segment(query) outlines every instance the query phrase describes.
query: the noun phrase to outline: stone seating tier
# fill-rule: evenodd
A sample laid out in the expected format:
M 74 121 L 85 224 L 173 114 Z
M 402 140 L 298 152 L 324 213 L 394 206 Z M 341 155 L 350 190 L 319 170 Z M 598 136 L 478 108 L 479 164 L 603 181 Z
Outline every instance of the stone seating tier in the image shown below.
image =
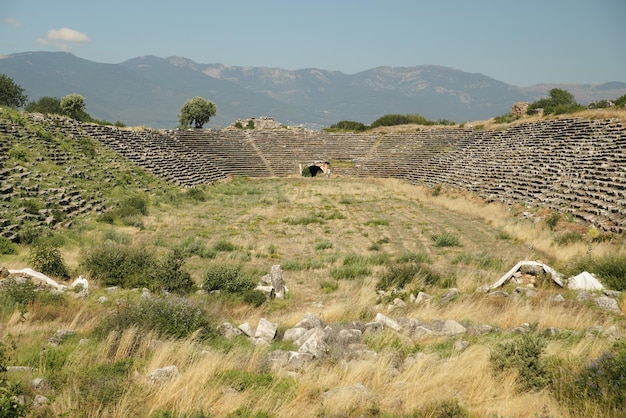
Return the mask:
M 145 130 L 138 131 L 78 123 L 66 119 L 56 120 L 56 125 L 69 135 L 88 135 L 152 172 L 180 185 L 189 186 L 214 182 L 229 175 L 264 177 L 298 175 L 299 167 L 317 161 L 330 161 L 333 174 L 361 177 L 393 177 L 405 179 L 415 184 L 440 185 L 472 191 L 484 197 L 510 203 L 518 202 L 565 212 L 603 229 L 619 232 L 626 232 L 626 129 L 619 119 L 592 120 L 567 118 L 520 124 L 501 130 L 482 130 L 471 128 L 425 128 L 415 132 L 398 134 L 346 133 L 284 129 L 260 130 L 217 130 L 205 129 L 162 131 Z M 65 165 L 63 153 L 51 150 L 49 158 Z M 67 175 L 85 175 L 79 171 L 70 171 Z M 0 126 L 0 132 L 14 128 L 10 126 Z

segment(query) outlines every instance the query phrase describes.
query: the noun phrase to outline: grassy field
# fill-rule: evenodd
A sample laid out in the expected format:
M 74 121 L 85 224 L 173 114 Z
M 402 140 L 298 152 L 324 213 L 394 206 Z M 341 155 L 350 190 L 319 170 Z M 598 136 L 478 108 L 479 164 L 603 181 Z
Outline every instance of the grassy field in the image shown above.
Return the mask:
M 490 325 L 503 331 L 527 323 L 538 329 L 553 327 L 569 330 L 568 336 L 549 340 L 544 353 L 563 363 L 597 357 L 610 348 L 613 340 L 599 336 L 584 337 L 593 326 L 625 328 L 623 317 L 573 302 L 576 294 L 550 287 L 539 288 L 540 297 L 495 299 L 473 293 L 479 286 L 493 283 L 519 260 L 541 260 L 563 270 L 589 249 L 584 242 L 558 246 L 551 238 L 555 234 L 541 222 L 520 219 L 515 208 L 485 203 L 470 196 L 444 190 L 434 196 L 432 190 L 395 180 L 315 179 L 236 179 L 190 192 L 173 190 L 158 195 L 145 194 L 149 207 L 140 227 L 99 221 L 94 217 L 84 218 L 70 230 L 53 233 L 72 278 L 85 273 L 82 263 L 86 254 L 108 243 L 147 249 L 161 256 L 174 247 L 186 248 L 185 268 L 199 286 L 206 270 L 216 263 L 239 265 L 264 275 L 272 264 L 282 264 L 289 293 L 285 300 L 275 300 L 256 307 L 239 299 L 191 293 L 187 298 L 205 309 L 212 323 L 257 323 L 260 318 L 267 318 L 285 330 L 311 311 L 329 324 L 372 320 L 377 312 L 427 321 L 451 319 L 465 323 Z M 11 375 L 21 381 L 27 397 L 35 396 L 27 380 L 43 374 L 51 383 L 44 393 L 52 403 L 31 413 L 93 416 L 188 416 L 192 413 L 219 416 L 435 416 L 571 416 L 548 389 L 519 391 L 514 370 L 496 376 L 490 365 L 490 353 L 499 342 L 507 338 L 505 333 L 469 338 L 469 349 L 454 353 L 451 339 L 439 337 L 416 341 L 391 331 L 369 338 L 366 343 L 379 354 L 374 359 L 348 362 L 318 361 L 296 371 L 268 371 L 262 364 L 266 352 L 287 346 L 280 341 L 268 348 L 256 348 L 244 339 L 230 342 L 192 338 L 167 338 L 132 326 L 102 334 L 101 325 L 115 305 L 96 301 L 100 297 L 136 300 L 138 291 L 123 289 L 111 296 L 94 277 L 89 299 L 35 300 L 22 310 L 3 308 L 0 335 L 9 348 L 11 363 L 39 368 L 37 372 Z M 376 284 L 391 264 L 403 258 L 424 260 L 429 269 L 444 278 L 447 286 L 428 286 L 417 279 L 406 288 L 422 289 L 437 298 L 449 287 L 457 287 L 462 296 L 452 304 L 411 305 L 389 313 L 386 304 L 376 292 Z M 173 364 L 181 370 L 181 377 L 155 389 L 142 383 L 149 370 Z M 0 265 L 11 268 L 28 267 L 29 247 L 23 246 L 17 254 L 0 257 Z M 57 347 L 46 348 L 46 341 L 58 329 L 71 329 L 77 333 Z M 592 252 L 599 255 L 616 250 L 622 243 L 616 239 L 593 244 Z M 357 258 L 363 270 L 354 275 L 345 260 Z M 555 304 L 547 296 L 562 293 L 569 302 Z M 244 379 L 236 391 L 228 379 Z M 366 393 L 354 393 L 356 385 L 364 385 Z M 462 415 L 442 415 L 448 410 Z
M 87 298 L 72 290 L 60 295 L 25 284 L 5 281 L 0 292 L 0 416 L 161 417 L 594 417 L 621 416 L 626 405 L 622 383 L 626 372 L 626 328 L 624 296 L 618 296 L 621 313 L 601 309 L 591 301 L 578 301 L 578 292 L 541 284 L 533 298 L 514 294 L 512 285 L 505 288 L 511 296 L 493 296 L 476 290 L 497 280 L 520 260 L 540 260 L 568 276 L 588 268 L 616 290 L 626 289 L 625 236 L 604 234 L 541 208 L 529 214 L 525 207 L 485 202 L 470 194 L 444 189 L 431 189 L 392 179 L 312 178 L 235 179 L 192 189 L 180 189 L 149 174 L 84 138 L 80 143 L 94 148 L 88 159 L 74 140 L 43 130 L 20 119 L 21 135 L 0 137 L 11 143 L 2 164 L 8 169 L 19 165 L 38 176 L 40 188 L 70 187 L 69 183 L 102 199 L 107 211 L 75 217 L 70 228 L 28 229 L 29 242 L 16 245 L 0 240 L 0 267 L 15 269 L 38 266 L 65 277 L 66 285 L 81 274 L 91 283 Z M 423 337 L 391 330 L 364 333 L 359 349 L 370 354 L 354 357 L 355 346 L 336 344 L 327 357 L 292 368 L 271 368 L 267 353 L 298 348 L 279 337 L 308 313 L 314 313 L 328 325 L 341 328 L 373 321 L 377 313 L 429 323 L 453 319 L 470 329 L 488 326 L 493 332 Z M 246 338 L 227 339 L 218 332 L 221 323 L 256 325 L 262 317 L 278 325 L 278 338 L 268 346 L 256 346 Z M 259 300 L 246 286 L 268 273 L 273 264 L 281 264 L 289 293 L 285 299 Z M 208 294 L 206 282 L 218 272 L 232 272 L 231 290 Z M 181 375 L 160 385 L 149 384 L 150 371 L 175 364 Z M 13 199 L 2 206 L 4 218 L 18 217 L 25 201 Z M 46 162 L 46 153 L 59 146 L 67 156 L 65 166 Z M 433 296 L 430 304 L 413 304 L 410 298 L 421 291 Z M 89 172 L 89 176 L 68 179 L 66 166 Z M 450 288 L 458 288 L 459 296 L 447 304 L 441 299 Z M 59 330 L 73 331 L 53 345 L 48 341 Z M 25 408 L 11 409 L 13 394 L 24 400 Z M 48 404 L 31 406 L 37 395 L 46 396 Z M 4 366 L 28 366 L 28 370 L 4 370 Z M 389 307 L 397 297 L 407 305 Z

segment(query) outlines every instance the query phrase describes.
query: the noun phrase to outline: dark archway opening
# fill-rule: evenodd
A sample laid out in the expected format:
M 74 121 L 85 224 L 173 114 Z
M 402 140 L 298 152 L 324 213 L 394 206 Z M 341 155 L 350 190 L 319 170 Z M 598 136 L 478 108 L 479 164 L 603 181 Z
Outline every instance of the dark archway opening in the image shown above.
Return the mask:
M 312 177 L 315 177 L 317 174 L 322 173 L 324 172 L 322 168 L 316 165 L 311 165 L 310 167 L 309 165 L 309 170 Z

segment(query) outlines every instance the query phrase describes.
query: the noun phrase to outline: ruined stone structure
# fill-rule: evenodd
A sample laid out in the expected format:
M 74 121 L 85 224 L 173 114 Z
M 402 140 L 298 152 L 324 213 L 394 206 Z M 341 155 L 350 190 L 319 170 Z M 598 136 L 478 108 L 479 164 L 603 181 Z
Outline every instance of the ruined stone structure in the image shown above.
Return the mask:
M 314 161 L 329 161 L 334 176 L 391 177 L 429 186 L 441 185 L 475 192 L 486 199 L 542 207 L 570 213 L 575 217 L 603 230 L 626 233 L 626 127 L 619 119 L 592 120 L 576 118 L 566 118 L 518 124 L 503 130 L 481 130 L 470 127 L 456 128 L 428 128 L 410 133 L 385 134 L 359 133 L 337 133 L 284 129 L 248 130 L 177 130 L 173 131 L 131 130 L 78 123 L 67 119 L 56 120 L 69 135 L 88 135 L 152 172 L 180 185 L 188 186 L 211 183 L 229 176 L 280 177 L 299 174 L 299 167 Z

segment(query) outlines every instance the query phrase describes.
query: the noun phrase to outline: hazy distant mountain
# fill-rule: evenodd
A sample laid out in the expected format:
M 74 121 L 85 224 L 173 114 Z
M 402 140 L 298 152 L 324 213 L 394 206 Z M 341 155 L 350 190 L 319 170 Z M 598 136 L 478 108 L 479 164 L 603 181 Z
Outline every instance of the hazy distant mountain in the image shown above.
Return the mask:
M 544 85 L 520 88 L 493 79 L 481 74 L 473 74 L 445 67 L 429 65 L 397 68 L 379 67 L 352 75 L 313 68 L 296 70 L 274 68 L 226 66 L 221 64 L 199 64 L 182 57 L 161 58 L 152 56 L 143 56 L 118 64 L 95 63 L 64 52 L 30 52 L 7 55 L 0 59 L 0 73 L 6 74 L 22 87 L 31 101 L 43 96 L 62 97 L 71 93 L 79 93 L 86 98 L 88 112 L 96 118 L 123 122 L 128 125 L 144 125 L 156 128 L 174 128 L 177 124 L 177 115 L 185 100 L 195 96 L 201 96 L 217 103 L 217 114 L 207 126 L 212 127 L 226 126 L 238 119 L 262 116 L 270 116 L 283 123 L 328 126 L 341 120 L 354 120 L 369 124 L 382 115 L 392 113 L 418 113 L 430 119 L 447 119 L 459 122 L 487 118 L 509 112 L 511 104 L 517 101 L 532 101 L 546 96 L 549 89 L 555 87 L 566 88 L 582 103 L 603 99 L 613 99 L 626 93 L 626 83 L 614 82 L 594 86 L 588 85 Z

